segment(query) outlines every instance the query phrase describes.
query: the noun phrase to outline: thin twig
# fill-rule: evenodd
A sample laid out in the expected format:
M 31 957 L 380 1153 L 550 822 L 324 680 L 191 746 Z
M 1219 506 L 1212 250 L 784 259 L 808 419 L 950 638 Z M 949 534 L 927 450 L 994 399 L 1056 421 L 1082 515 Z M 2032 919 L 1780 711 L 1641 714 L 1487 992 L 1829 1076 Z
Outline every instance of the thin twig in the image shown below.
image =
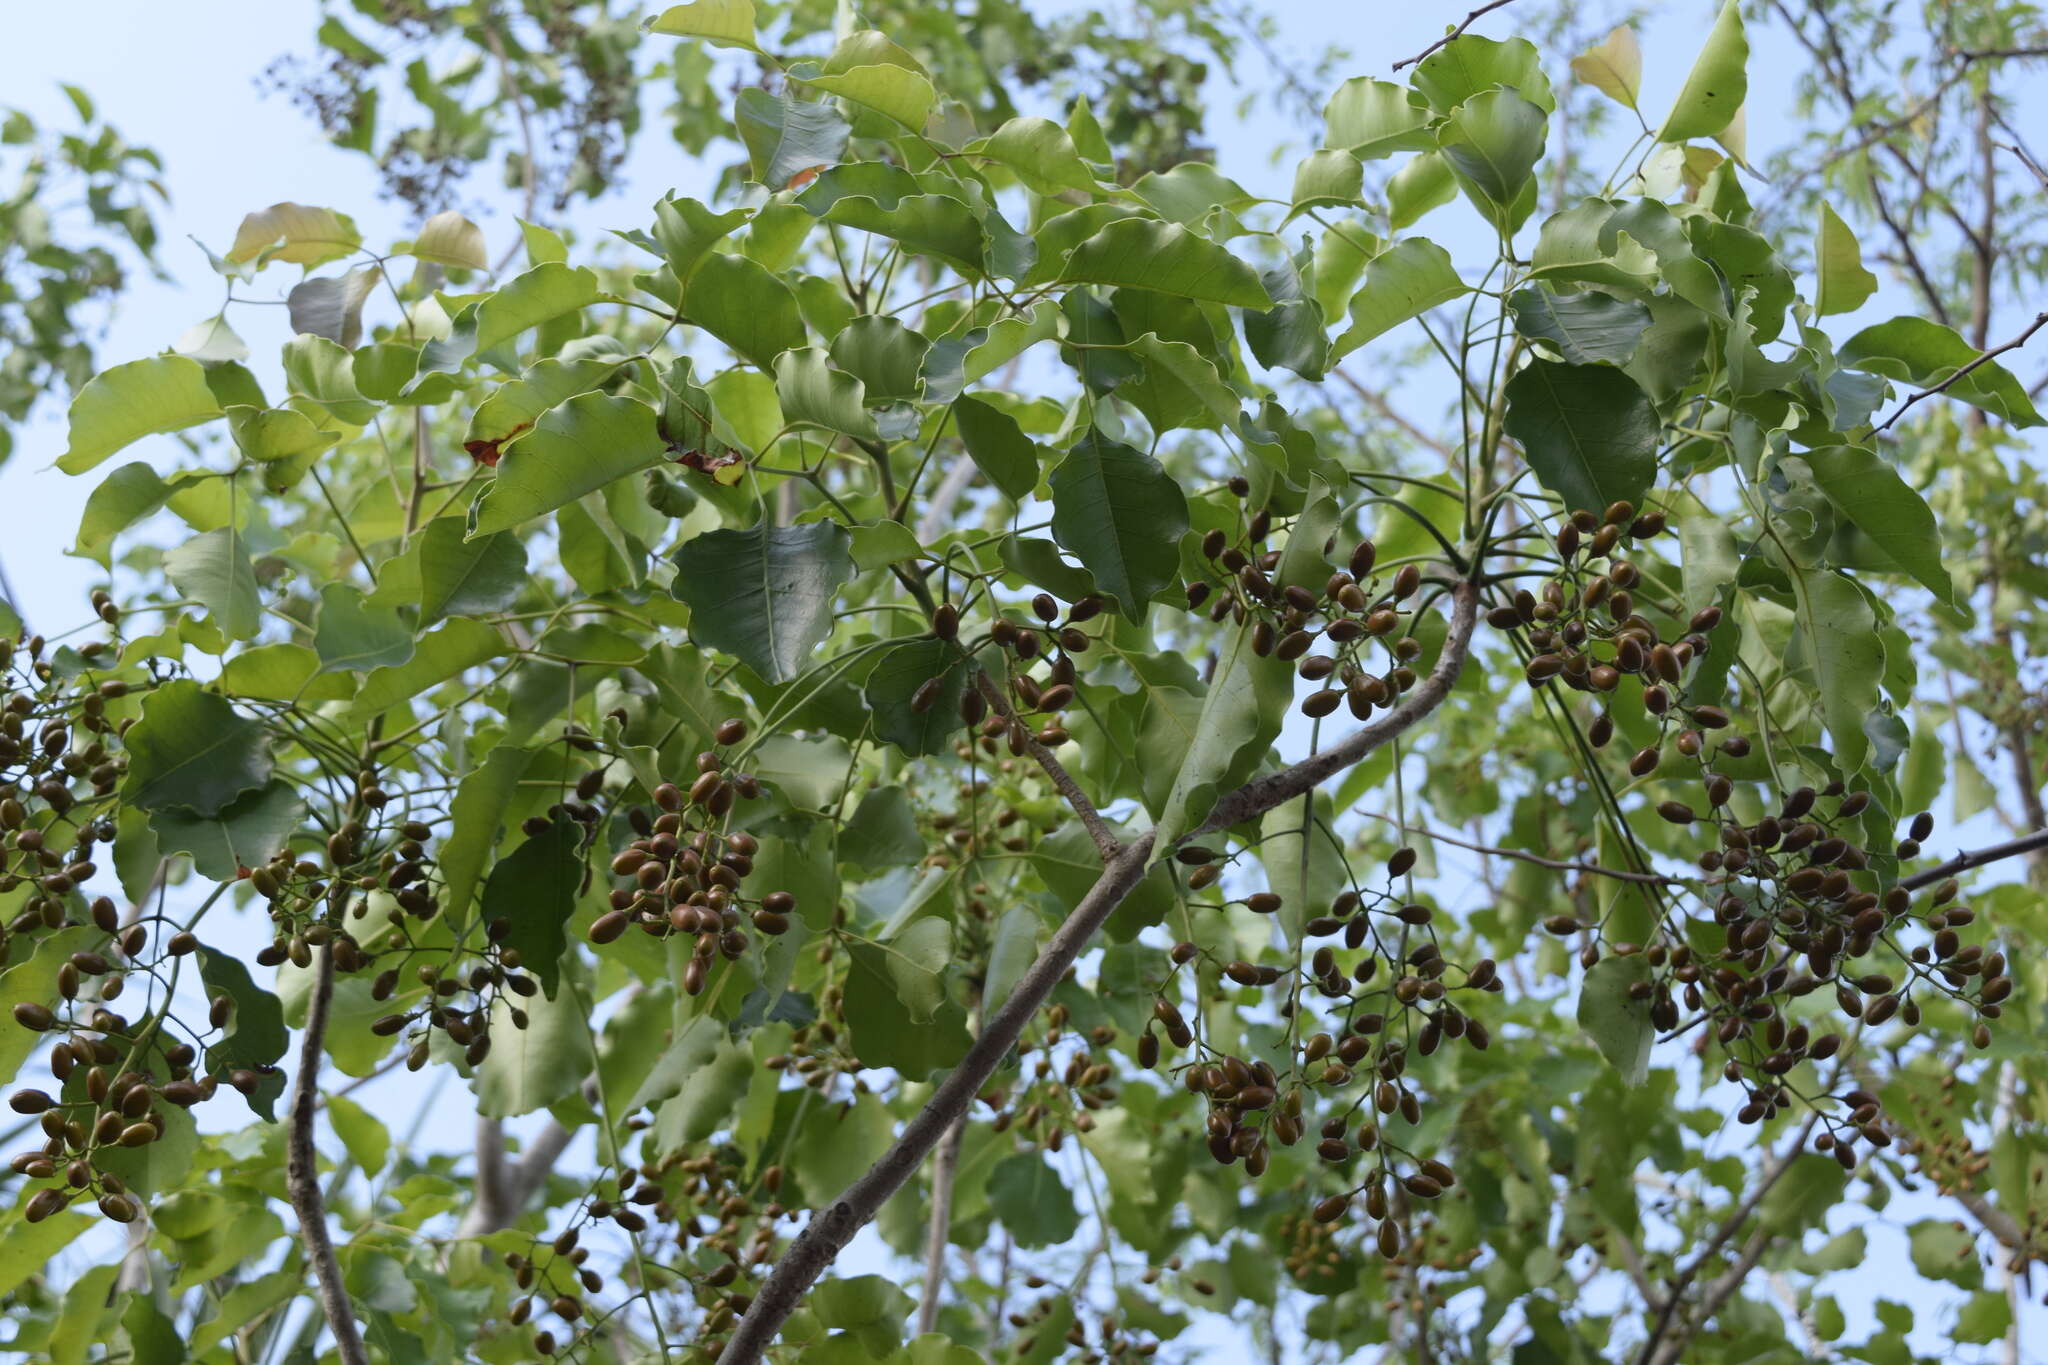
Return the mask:
M 1530 852 L 1475 843 L 1428 828 L 1403 824 L 1391 817 L 1377 812 L 1364 811 L 1359 813 L 1392 825 L 1402 833 L 1420 836 L 1487 856 L 1494 856 L 1526 862 L 1550 870 L 1576 872 L 1644 885 L 1685 885 L 1685 879 L 1654 873 L 1621 870 L 1590 863 L 1550 859 Z
M 1513 0 L 1492 0 L 1467 14 L 1466 18 L 1444 37 L 1414 56 L 1394 63 L 1392 69 L 1398 71 L 1409 65 L 1416 64 L 1463 35 L 1474 22 L 1488 13 L 1513 2 Z
M 2048 847 L 2048 829 L 2043 829 L 2010 841 L 1962 853 L 1934 867 L 1901 879 L 1899 886 L 1908 891 L 1923 889 L 1961 872 Z
M 1639 1365 L 1651 1365 L 1676 1358 L 1671 1352 L 1683 1349 L 1683 1342 L 1673 1343 L 1668 1351 L 1660 1349 L 1686 1290 L 1705 1266 L 1742 1225 L 1775 1185 L 1789 1170 L 1805 1146 L 1820 1117 L 1819 1110 L 1811 1111 L 1792 1142 L 1783 1153 L 1772 1158 L 1757 1184 L 1718 1229 L 1708 1243 L 1676 1278 L 1638 1357 Z
M 2028 327 L 2012 340 L 1982 353 L 1977 358 L 1962 366 L 1941 382 L 1912 395 L 1882 424 L 1875 429 L 1880 432 L 1889 428 L 1916 403 L 1945 391 L 1968 374 L 1993 360 L 1998 356 L 2024 346 L 2036 332 L 2048 325 L 2048 310 L 2038 314 Z
M 325 946 L 315 949 L 317 957 L 308 1005 L 288 1132 L 286 1183 L 291 1203 L 297 1215 L 307 1258 L 313 1266 L 321 1304 L 343 1365 L 369 1365 L 327 1225 L 325 1205 L 318 1179 L 317 1154 L 314 1142 L 318 1088 L 334 981 L 334 967 L 330 951 Z
M 1003 693 L 986 669 L 977 669 L 974 681 L 977 689 L 996 714 L 1011 722 L 1014 734 L 1022 734 L 1022 748 L 1038 765 L 1076 813 L 1092 838 L 1105 864 L 1114 859 L 1124 846 L 1078 783 L 1059 761 L 1016 716 Z

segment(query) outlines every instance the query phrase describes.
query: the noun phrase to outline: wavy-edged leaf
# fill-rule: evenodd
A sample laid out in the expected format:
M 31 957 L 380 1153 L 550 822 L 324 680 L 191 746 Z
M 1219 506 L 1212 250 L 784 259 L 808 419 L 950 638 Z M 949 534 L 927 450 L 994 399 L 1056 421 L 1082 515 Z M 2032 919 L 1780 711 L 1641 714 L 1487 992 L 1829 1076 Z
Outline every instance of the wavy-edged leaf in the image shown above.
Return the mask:
M 475 350 L 484 351 L 510 340 L 529 329 L 597 302 L 600 292 L 596 274 L 590 269 L 558 263 L 548 263 L 530 268 L 487 297 L 477 306 Z
M 1602 363 L 1626 366 L 1652 320 L 1650 308 L 1640 301 L 1619 299 L 1596 291 L 1560 295 L 1535 284 L 1516 291 L 1509 300 L 1517 331 L 1526 338 L 1545 343 L 1570 365 Z
M 475 539 L 520 526 L 604 486 L 662 461 L 668 452 L 656 429 L 654 409 L 635 399 L 588 392 L 569 399 L 545 412 L 528 430 L 506 445 L 493 483 L 473 507 L 469 537 Z
M 197 361 L 182 355 L 149 357 L 114 366 L 89 379 L 70 404 L 68 447 L 56 465 L 67 474 L 82 474 L 126 446 L 147 435 L 177 431 L 221 416 L 222 408 L 206 382 L 206 371 Z
M 190 539 L 164 555 L 164 571 L 181 593 L 204 606 L 221 632 L 231 640 L 253 639 L 262 622 L 262 599 L 240 528 L 231 524 Z
M 1665 121 L 1656 134 L 1658 141 L 1670 143 L 1719 134 L 1725 130 L 1745 103 L 1747 92 L 1746 68 L 1749 50 L 1738 0 L 1726 0 L 1713 27 Z
M 242 794 L 268 782 L 274 764 L 264 726 L 238 713 L 225 699 L 186 679 L 164 682 L 143 700 L 140 718 L 124 737 L 130 765 L 120 792 L 124 801 L 146 812 L 177 808 L 212 817 Z
M 1332 358 L 1340 357 L 1393 328 L 1468 292 L 1444 248 L 1427 239 L 1413 238 L 1389 247 L 1366 264 L 1364 285 L 1351 298 L 1348 310 L 1352 323 L 1334 343 Z
M 796 297 L 782 280 L 746 256 L 714 252 L 704 258 L 693 274 L 683 297 L 683 318 L 723 342 L 744 359 L 764 369 L 772 368 L 778 355 L 806 344 L 805 330 Z
M 1180 296 L 1257 309 L 1269 307 L 1272 302 L 1254 270 L 1218 245 L 1178 225 L 1128 217 L 1107 225 L 1072 249 L 1059 275 L 1063 281 L 1138 287 Z

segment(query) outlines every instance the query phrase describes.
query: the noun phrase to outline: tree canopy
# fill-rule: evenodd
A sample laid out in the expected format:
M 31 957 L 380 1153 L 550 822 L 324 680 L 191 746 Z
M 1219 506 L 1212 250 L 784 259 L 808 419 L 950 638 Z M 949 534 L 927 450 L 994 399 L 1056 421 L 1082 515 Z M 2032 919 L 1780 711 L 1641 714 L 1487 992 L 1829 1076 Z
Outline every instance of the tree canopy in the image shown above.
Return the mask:
M 1636 33 L 1562 7 L 1485 5 L 1427 50 L 1361 74 L 1290 65 L 1255 12 L 1194 0 L 1044 19 L 1025 6 L 700 0 L 629 16 L 597 3 L 357 4 L 269 74 L 415 216 L 409 237 L 372 241 L 346 205 L 236 205 L 205 249 L 228 302 L 156 354 L 92 358 L 89 315 L 154 248 L 152 158 L 75 102 L 92 138 L 4 124 L 34 171 L 0 215 L 32 249 L 0 258 L 0 418 L 71 390 L 52 479 L 93 481 L 73 551 L 105 572 L 76 628 L 0 614 L 0 1058 L 15 1119 L 0 1193 L 0 1352 L 71 1362 L 586 1360 L 903 1365 L 1206 1358 L 1254 1340 L 1275 1359 L 1676 1363 L 2020 1358 L 2029 1266 L 2048 1246 L 2042 988 L 2048 536 L 2036 439 L 2048 183 L 2016 111 L 2047 47 L 2031 5 L 1721 5 L 1679 81 L 1647 79 Z M 1315 117 L 1286 198 L 1251 194 L 1211 154 L 1214 75 L 1250 73 Z M 625 151 L 650 119 L 725 171 L 622 213 L 608 241 L 563 230 L 565 204 L 617 208 Z M 1765 41 L 1801 52 L 1800 129 L 1750 158 L 1750 69 Z M 500 168 L 521 212 L 489 232 L 451 202 L 476 167 Z M 424 1149 L 404 1122 L 450 1104 L 476 1116 L 472 1150 Z M 259 360 L 234 322 L 267 289 L 295 335 Z M 88 216 L 53 220 L 45 173 L 87 186 Z M 1898 1283 L 1851 1289 L 1888 1255 Z

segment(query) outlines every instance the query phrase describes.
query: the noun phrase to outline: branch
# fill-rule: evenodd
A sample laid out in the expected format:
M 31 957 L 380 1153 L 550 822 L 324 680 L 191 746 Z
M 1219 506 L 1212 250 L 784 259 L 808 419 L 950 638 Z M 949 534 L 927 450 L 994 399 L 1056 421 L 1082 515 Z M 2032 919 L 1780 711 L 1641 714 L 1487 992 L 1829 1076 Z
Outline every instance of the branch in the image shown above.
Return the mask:
M 1017 718 L 1004 695 L 986 669 L 976 669 L 975 686 L 996 714 L 1020 726 L 1024 737 L 1022 747 L 1044 772 L 1082 821 L 1105 863 L 1114 859 L 1123 846 L 1087 795 L 1059 761 Z
M 1990 350 L 1982 352 L 1977 358 L 1962 366 L 1941 382 L 1912 395 L 1876 430 L 1881 432 L 1889 428 L 1916 403 L 1945 391 L 1968 374 L 2002 354 L 2023 347 L 2037 331 L 2048 325 L 2048 311 L 2038 314 L 2028 327 L 2012 340 Z
M 1453 457 L 1453 449 L 1438 438 L 1432 436 L 1392 407 L 1385 395 L 1368 387 L 1340 366 L 1332 369 L 1330 373 L 1346 385 L 1372 410 L 1417 443 L 1447 458 Z
M 1804 1147 L 1821 1114 L 1814 1109 L 1784 1153 L 1773 1157 L 1755 1188 L 1720 1226 L 1710 1241 L 1675 1280 L 1638 1358 L 1638 1365 L 1664 1365 L 1677 1360 L 1684 1341 L 1663 1344 L 1685 1290 L 1786 1173 Z M 1722 1290 L 1726 1275 L 1709 1290 L 1710 1313 L 1734 1286 Z M 1753 1260 L 1742 1269 L 1744 1274 L 1755 1264 Z M 1712 1298 L 1718 1290 L 1721 1297 Z
M 1395 826 L 1401 833 L 1420 836 L 1487 856 L 1496 856 L 1525 862 L 1551 870 L 1575 872 L 1606 877 L 1625 882 L 1649 885 L 1684 885 L 1685 879 L 1654 873 L 1627 871 L 1584 862 L 1554 860 L 1526 851 L 1485 845 L 1468 841 L 1427 828 L 1403 824 L 1391 817 L 1377 812 L 1364 811 L 1359 813 Z
M 1466 18 L 1445 36 L 1416 55 L 1393 64 L 1392 70 L 1398 71 L 1407 66 L 1416 64 L 1463 35 L 1475 21 L 1490 12 L 1508 5 L 1513 0 L 1492 0 L 1467 14 Z
M 1376 749 L 1405 732 L 1440 706 L 1463 670 L 1476 624 L 1479 590 L 1471 581 L 1461 581 L 1453 591 L 1453 609 L 1445 643 L 1434 669 L 1400 703 L 1338 744 L 1279 772 L 1255 779 L 1217 801 L 1203 824 L 1179 842 L 1196 839 L 1256 817 L 1294 797 L 1300 796 L 1342 771 L 1354 766 Z
M 964 1133 L 966 1116 L 964 1110 L 951 1124 L 940 1143 L 933 1165 L 931 1206 L 926 1243 L 926 1261 L 918 1311 L 916 1336 L 935 1331 L 941 1290 L 945 1281 L 945 1263 L 958 1159 Z
M 1908 891 L 1923 889 L 1961 872 L 2048 847 L 2048 829 L 2042 829 L 2013 840 L 1960 854 L 1934 867 L 1902 879 L 1897 885 Z
M 315 1274 L 321 1304 L 343 1365 L 369 1365 L 326 1222 L 324 1201 L 319 1184 L 314 1136 L 318 1086 L 334 981 L 334 965 L 329 949 L 318 947 L 314 983 L 310 994 L 288 1130 L 286 1184 L 291 1203 L 300 1223 L 302 1240 Z
M 718 1365 L 757 1365 L 806 1292 L 856 1233 L 913 1174 L 969 1106 L 1012 1049 L 1023 1030 L 1111 914 L 1147 874 L 1154 850 L 1150 833 L 1121 846 L 963 1056 L 888 1150 L 831 1204 L 818 1210 L 784 1253 L 737 1325 Z M 1457 586 L 1448 636 L 1436 667 L 1401 704 L 1336 747 L 1224 796 L 1196 835 L 1261 815 L 1394 739 L 1434 711 L 1454 686 L 1467 656 L 1477 617 L 1478 588 L 1464 581 Z

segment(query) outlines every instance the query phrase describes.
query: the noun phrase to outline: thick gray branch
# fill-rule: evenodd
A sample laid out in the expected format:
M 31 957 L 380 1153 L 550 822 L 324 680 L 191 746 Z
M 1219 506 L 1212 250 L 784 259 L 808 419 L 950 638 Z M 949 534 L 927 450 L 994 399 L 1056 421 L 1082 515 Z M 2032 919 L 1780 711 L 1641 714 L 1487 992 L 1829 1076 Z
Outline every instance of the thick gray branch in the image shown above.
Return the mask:
M 307 1258 L 313 1267 L 321 1304 L 343 1365 L 369 1365 L 327 1225 L 314 1141 L 318 1092 L 334 979 L 334 966 L 328 948 L 316 948 L 315 978 L 309 1000 L 288 1129 L 286 1183 L 290 1201 L 299 1220 Z
M 1049 995 L 1107 919 L 1146 875 L 1154 849 L 1149 833 L 1120 848 L 1001 1006 L 986 1019 L 982 1032 L 889 1149 L 832 1203 L 818 1210 L 788 1248 L 740 1321 L 720 1358 L 720 1365 L 756 1365 L 807 1291 L 861 1227 L 870 1221 L 963 1115 Z M 1197 835 L 1256 818 L 1356 762 L 1424 719 L 1446 698 L 1463 668 L 1476 622 L 1478 591 L 1468 582 L 1455 590 L 1448 637 L 1436 667 L 1397 706 L 1338 745 L 1281 772 L 1257 780 L 1221 798 Z

